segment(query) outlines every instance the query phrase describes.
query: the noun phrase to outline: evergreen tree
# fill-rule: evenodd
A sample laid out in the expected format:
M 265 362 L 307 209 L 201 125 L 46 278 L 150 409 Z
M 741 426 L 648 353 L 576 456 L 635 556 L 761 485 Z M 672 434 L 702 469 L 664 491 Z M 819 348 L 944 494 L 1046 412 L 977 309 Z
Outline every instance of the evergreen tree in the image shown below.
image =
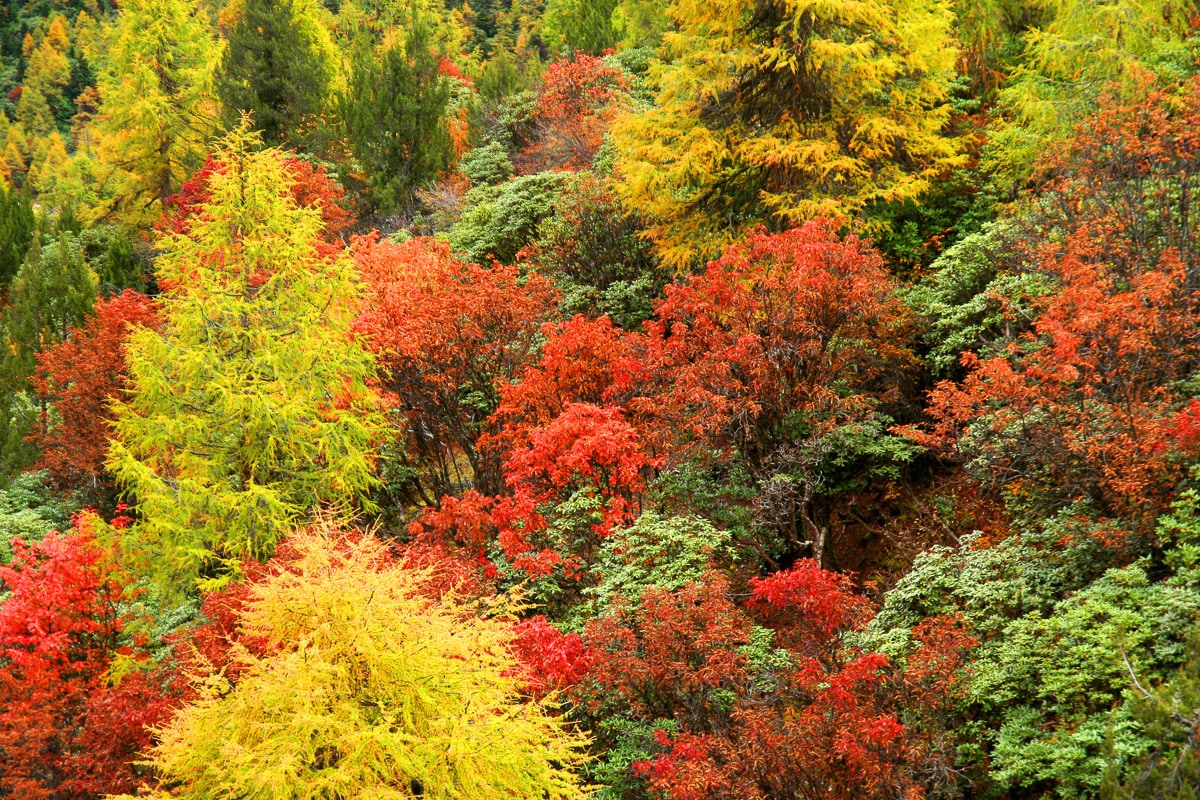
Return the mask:
M 216 124 L 216 104 L 211 92 L 211 73 L 217 52 L 213 36 L 197 0 L 126 0 L 122 5 L 100 82 L 102 105 L 100 110 L 101 156 L 115 192 L 111 205 L 132 222 L 150 221 L 161 212 L 161 201 L 178 191 L 184 179 L 202 165 L 207 149 L 207 141 Z
M 216 73 L 217 94 L 224 108 L 227 125 L 235 125 L 243 112 L 249 112 L 267 145 L 302 142 L 304 121 L 325 111 L 336 77 L 334 44 L 322 19 L 322 11 L 315 0 L 234 0 L 225 12 L 230 20 L 225 35 L 225 49 Z
M 25 441 L 25 435 L 31 430 L 38 410 L 31 401 L 30 380 L 36 365 L 36 355 L 65 340 L 70 330 L 82 324 L 94 305 L 98 282 L 96 276 L 88 267 L 74 235 L 62 232 L 56 241 L 45 244 L 35 241 L 10 287 L 8 307 L 0 320 L 0 328 L 4 349 L 0 359 L 0 474 L 12 474 L 31 464 L 36 454 Z
M 405 206 L 414 191 L 447 167 L 452 155 L 452 142 L 446 122 L 446 111 L 451 95 L 449 80 L 439 72 L 440 59 L 432 46 L 430 30 L 423 18 L 415 15 L 403 41 L 391 41 L 378 48 L 364 42 L 356 55 L 349 87 L 339 101 L 354 154 L 367 172 L 376 205 L 380 210 L 394 210 Z
M 163 237 L 155 271 L 162 287 L 162 330 L 136 330 L 127 344 L 130 398 L 116 407 L 116 439 L 110 452 L 110 468 L 137 501 L 142 520 L 132 529 L 132 550 L 149 556 L 149 568 L 166 579 L 194 576 L 225 577 L 246 557 L 268 556 L 283 533 L 318 504 L 348 502 L 373 485 L 372 446 L 376 435 L 375 396 L 367 386 L 374 360 L 350 334 L 360 291 L 354 268 L 345 254 L 330 254 L 319 240 L 323 224 L 320 209 L 298 206 L 291 193 L 295 180 L 277 149 L 254 152 L 261 142 L 241 129 L 231 134 L 214 156 L 220 168 L 207 175 L 209 198 L 178 232 Z
M 28 193 L 6 188 L 0 184 L 0 287 L 6 286 L 16 274 L 31 243 L 36 223 L 32 206 L 32 201 Z

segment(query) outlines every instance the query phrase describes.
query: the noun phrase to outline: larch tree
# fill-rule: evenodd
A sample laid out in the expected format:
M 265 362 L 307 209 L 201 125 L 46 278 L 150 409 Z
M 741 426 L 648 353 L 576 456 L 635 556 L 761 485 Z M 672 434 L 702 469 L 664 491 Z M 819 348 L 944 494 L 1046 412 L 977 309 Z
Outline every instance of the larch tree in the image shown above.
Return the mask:
M 98 123 L 105 182 L 112 195 L 109 207 L 132 222 L 150 222 L 160 212 L 162 200 L 178 191 L 186 178 L 203 164 L 209 140 L 217 125 L 217 106 L 212 91 L 212 72 L 218 52 L 211 27 L 196 0 L 128 0 L 122 3 L 99 82 L 102 101 Z
M 954 74 L 956 51 L 951 34 L 952 14 L 945 0 L 871 0 L 836 4 L 821 0 L 677 0 L 668 8 L 676 26 L 664 39 L 666 61 L 653 69 L 658 96 L 652 109 L 623 118 L 614 129 L 620 185 L 631 208 L 659 222 L 652 232 L 666 260 L 678 266 L 712 253 L 753 224 L 786 225 L 819 216 L 853 217 L 872 203 L 903 200 L 920 195 L 940 172 L 956 163 L 956 142 L 944 133 L 950 114 L 947 91 Z
M 377 435 L 376 395 L 369 385 L 375 360 L 350 333 L 361 289 L 349 258 L 321 247 L 321 209 L 299 206 L 291 193 L 295 180 L 283 156 L 274 149 L 255 151 L 260 142 L 242 129 L 228 136 L 215 155 L 220 167 L 207 176 L 207 199 L 180 232 L 164 235 L 156 268 L 160 287 L 161 332 L 139 328 L 128 340 L 129 400 L 116 406 L 116 438 L 110 453 L 110 467 L 136 500 L 142 518 L 132 531 L 137 551 L 149 555 L 149 567 L 160 576 L 224 578 L 243 558 L 268 556 L 283 533 L 318 504 L 352 502 L 373 484 L 373 446 Z
M 431 573 L 398 564 L 382 542 L 369 535 L 341 533 L 321 524 L 288 538 L 263 578 L 249 584 L 248 599 L 238 618 L 240 631 L 264 644 L 262 655 L 243 648 L 237 655 L 237 668 L 203 678 L 199 699 L 181 709 L 163 730 L 150 758 L 163 780 L 159 798 L 239 797 L 305 800 L 335 797 L 481 800 L 495 798 L 566 800 L 588 796 L 570 767 L 582 762 L 584 738 L 568 729 L 544 702 L 522 698 L 525 670 L 517 656 L 514 626 L 502 619 L 477 616 L 475 607 L 429 593 Z

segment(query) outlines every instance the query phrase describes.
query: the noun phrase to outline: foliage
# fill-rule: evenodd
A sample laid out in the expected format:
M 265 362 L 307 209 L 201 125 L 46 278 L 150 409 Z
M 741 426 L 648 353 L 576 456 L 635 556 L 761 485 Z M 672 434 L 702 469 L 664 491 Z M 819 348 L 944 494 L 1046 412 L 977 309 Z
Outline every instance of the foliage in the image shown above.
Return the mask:
M 724 555 L 729 543 L 730 533 L 716 529 L 711 522 L 696 516 L 665 517 L 653 511 L 644 511 L 630 526 L 616 529 L 606 538 L 596 559 L 596 570 L 600 576 L 600 585 L 591 591 L 602 597 L 619 595 L 635 603 L 650 586 L 674 591 L 701 580 L 706 572 Z
M 140 783 L 140 770 L 131 761 L 150 741 L 144 727 L 161 721 L 166 701 L 152 686 L 135 677 L 125 684 L 112 687 L 105 680 L 110 660 L 118 654 L 121 626 L 116 607 L 123 589 L 122 575 L 94 539 L 92 519 L 80 517 L 75 530 L 65 535 L 52 532 L 34 546 L 15 540 L 13 563 L 0 569 L 0 579 L 8 595 L 0 606 L 0 701 L 0 791 L 25 798 L 88 798 L 107 792 L 130 791 Z
M 155 269 L 164 292 L 161 332 L 140 328 L 127 341 L 130 395 L 115 407 L 117 437 L 110 452 L 109 467 L 136 498 L 141 519 L 132 531 L 139 551 L 147 553 L 159 576 L 226 575 L 245 557 L 266 557 L 287 528 L 319 503 L 351 500 L 372 486 L 373 447 L 379 430 L 374 391 L 367 385 L 375 361 L 350 332 L 361 289 L 348 256 L 322 253 L 319 240 L 323 223 L 318 209 L 298 205 L 291 194 L 294 184 L 285 159 L 275 150 L 252 151 L 255 141 L 239 131 L 226 140 L 205 183 L 208 199 L 177 233 L 165 234 Z
M 112 208 L 128 221 L 151 222 L 161 211 L 162 201 L 179 190 L 183 181 L 202 164 L 207 153 L 208 139 L 217 125 L 217 109 L 211 86 L 212 73 L 218 51 L 198 0 L 138 0 L 123 2 L 98 86 L 102 100 L 98 117 L 99 155 L 110 176 L 105 180 L 113 187 Z
M 103 472 L 111 429 L 110 403 L 120 398 L 127 381 L 124 346 L 133 328 L 140 327 L 156 328 L 157 318 L 151 299 L 128 290 L 112 298 L 98 300 L 93 313 L 83 325 L 72 330 L 66 340 L 37 355 L 38 366 L 33 380 L 34 392 L 47 407 L 31 436 L 41 455 L 39 466 L 46 469 L 59 485 L 76 487 L 93 492 L 110 482 Z
M 17 538 L 28 544 L 36 543 L 52 530 L 65 530 L 75 509 L 70 502 L 57 497 L 47 485 L 49 476 L 45 471 L 21 473 L 8 482 L 0 492 L 0 564 L 8 564 L 13 557 L 12 543 Z
M 455 252 L 464 252 L 472 263 L 485 264 L 494 260 L 504 263 L 512 263 L 521 249 L 535 240 L 539 224 L 552 214 L 559 194 L 566 184 L 566 177 L 552 171 L 514 178 L 502 184 L 476 186 L 467 193 L 461 218 L 451 230 L 449 241 Z
M 396 404 L 395 416 L 409 464 L 417 471 L 408 487 L 395 487 L 427 505 L 437 505 L 443 496 L 470 485 L 490 495 L 504 490 L 499 460 L 495 451 L 480 447 L 480 437 L 499 429 L 490 419 L 499 404 L 501 390 L 520 376 L 525 367 L 535 362 L 540 325 L 550 318 L 557 297 L 551 283 L 534 275 L 522 281 L 516 269 L 497 265 L 489 270 L 454 259 L 445 245 L 418 238 L 400 245 L 370 237 L 357 239 L 351 251 L 368 287 L 370 306 L 357 321 L 357 329 L 367 334 L 387 375 L 382 384 Z
M 447 124 L 448 107 L 451 97 L 450 79 L 442 74 L 440 58 L 433 48 L 429 26 L 423 18 L 415 17 L 403 33 L 403 40 L 390 41 L 376 47 L 367 42 L 360 43 L 346 91 L 338 101 L 355 157 L 367 173 L 377 208 L 386 211 L 402 209 L 409 203 L 412 193 L 448 167 L 452 154 L 451 136 Z
M 22 192 L 0 185 L 0 285 L 7 285 L 16 275 L 32 242 L 35 228 L 35 219 L 31 199 L 27 192 Z
M 322 17 L 323 10 L 315 0 L 235 0 L 222 12 L 222 31 L 225 41 L 225 48 L 216 70 L 214 87 L 224 109 L 226 126 L 232 127 L 237 124 L 243 112 L 250 114 L 253 125 L 268 145 L 295 144 L 305 141 L 305 128 L 327 109 L 338 78 L 336 49 Z
M 234 678 L 214 672 L 201 687 L 199 699 L 181 708 L 162 731 L 151 760 L 162 777 L 162 797 L 198 798 L 219 795 L 304 798 L 343 796 L 460 798 L 565 798 L 586 796 L 569 768 L 580 761 L 581 737 L 568 731 L 543 703 L 519 698 L 521 679 L 512 653 L 513 631 L 504 620 L 480 618 L 450 598 L 435 600 L 423 593 L 430 576 L 398 565 L 381 543 L 365 534 L 349 535 L 321 526 L 291 535 L 270 569 L 248 587 L 247 603 L 238 620 L 244 632 L 265 642 L 264 655 L 244 650 L 234 655 L 241 672 Z
M 870 202 L 918 197 L 941 171 L 955 163 L 956 144 L 942 133 L 949 116 L 947 91 L 954 64 L 949 5 L 938 0 L 876 0 L 847 4 L 792 0 L 708 2 L 677 0 L 667 10 L 676 28 L 664 37 L 665 62 L 652 74 L 659 93 L 652 108 L 624 118 L 615 130 L 619 187 L 632 208 L 657 222 L 652 232 L 665 261 L 678 267 L 717 251 L 739 232 L 759 223 L 792 224 L 819 216 L 854 217 Z

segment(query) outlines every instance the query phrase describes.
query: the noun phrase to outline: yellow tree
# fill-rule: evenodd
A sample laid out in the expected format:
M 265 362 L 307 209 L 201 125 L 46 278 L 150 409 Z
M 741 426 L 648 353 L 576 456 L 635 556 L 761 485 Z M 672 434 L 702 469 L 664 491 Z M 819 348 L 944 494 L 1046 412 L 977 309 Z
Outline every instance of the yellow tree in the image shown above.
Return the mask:
M 107 190 L 112 195 L 108 205 L 131 223 L 151 222 L 161 211 L 161 201 L 178 191 L 184 179 L 203 163 L 210 136 L 217 127 L 217 105 L 212 89 L 212 75 L 218 53 L 211 27 L 196 0 L 125 0 L 121 5 L 100 77 L 99 150 Z
M 852 217 L 872 203 L 917 197 L 940 172 L 956 162 L 956 143 L 943 133 L 950 113 L 946 91 L 954 73 L 956 50 L 950 33 L 953 19 L 947 0 L 675 0 L 669 9 L 675 28 L 664 36 L 664 61 L 651 73 L 658 92 L 653 107 L 627 117 L 614 128 L 619 186 L 631 208 L 660 222 L 652 231 L 665 259 L 677 265 L 712 252 L 754 223 L 782 226 L 817 216 Z
M 57 128 L 53 107 L 57 105 L 70 79 L 70 66 L 67 55 L 70 45 L 65 19 L 60 14 L 52 20 L 40 42 L 34 48 L 32 37 L 27 36 L 25 49 L 29 51 L 22 92 L 17 104 L 16 119 L 29 136 L 38 138 L 47 136 Z
M 382 542 L 369 535 L 343 535 L 325 524 L 290 536 L 264 580 L 252 584 L 240 622 L 241 633 L 263 643 L 264 656 L 240 651 L 236 682 L 215 674 L 200 683 L 201 699 L 182 708 L 162 731 L 150 758 L 164 788 L 158 796 L 184 799 L 315 800 L 329 798 L 459 800 L 565 800 L 588 795 L 570 768 L 582 761 L 583 737 L 568 731 L 545 703 L 520 697 L 522 671 L 512 651 L 512 626 L 503 620 L 478 617 L 474 609 L 427 590 L 429 574 L 396 564 Z
M 243 558 L 269 556 L 279 538 L 320 503 L 352 502 L 373 485 L 373 448 L 380 426 L 376 414 L 377 398 L 370 385 L 375 361 L 350 331 L 362 295 L 357 274 L 345 253 L 326 254 L 319 239 L 323 224 L 320 208 L 298 206 L 290 193 L 294 181 L 282 155 L 246 133 L 244 126 L 225 140 L 214 156 L 220 166 L 207 177 L 208 198 L 178 233 L 164 236 L 156 264 L 163 324 L 161 331 L 138 329 L 126 345 L 130 392 L 127 400 L 115 406 L 117 439 L 111 444 L 110 467 L 137 502 L 140 518 L 131 531 L 130 553 L 147 557 L 146 567 L 175 586 L 185 577 L 228 578 Z

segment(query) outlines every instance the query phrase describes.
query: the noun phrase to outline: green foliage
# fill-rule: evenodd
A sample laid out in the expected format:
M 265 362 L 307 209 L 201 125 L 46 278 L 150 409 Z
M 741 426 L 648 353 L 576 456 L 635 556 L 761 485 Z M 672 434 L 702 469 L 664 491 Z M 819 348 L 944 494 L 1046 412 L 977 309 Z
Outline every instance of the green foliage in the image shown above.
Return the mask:
M 989 224 L 947 249 L 933 264 L 927 277 L 902 292 L 903 299 L 927 323 L 924 338 L 927 364 L 935 375 L 946 376 L 953 372 L 961 353 L 971 351 L 983 357 L 995 355 L 1022 332 L 1030 328 L 1034 315 L 1033 302 L 1053 289 L 1048 276 L 1025 268 L 1018 247 L 1027 231 L 1016 221 L 998 221 Z
M 505 183 L 513 174 L 513 166 L 507 149 L 501 141 L 494 139 L 465 153 L 459 161 L 458 169 L 474 186 Z
M 706 519 L 693 515 L 665 517 L 653 511 L 644 511 L 631 526 L 617 529 L 605 538 L 596 559 L 596 568 L 601 580 L 600 586 L 584 591 L 605 598 L 618 595 L 636 603 L 646 588 L 657 587 L 672 591 L 699 580 L 714 561 L 728 557 L 729 532 L 717 529 Z
M 336 50 L 323 18 L 324 11 L 315 0 L 234 0 L 224 12 L 231 20 L 225 33 L 225 49 L 216 72 L 216 92 L 224 108 L 226 125 L 236 125 L 243 111 L 251 114 L 254 127 L 261 132 L 267 145 L 305 142 L 305 126 L 317 124 L 316 117 L 326 110 L 338 76 Z
M 0 181 L 0 287 L 5 287 L 16 275 L 32 242 L 36 224 L 31 197 L 27 191 L 19 191 L 6 187 Z
M 520 666 L 511 652 L 512 628 L 505 620 L 478 617 L 473 607 L 457 605 L 452 595 L 440 600 L 429 599 L 429 575 L 391 562 L 384 544 L 368 536 L 340 536 L 320 527 L 291 537 L 288 561 L 249 588 L 249 602 L 240 620 L 242 632 L 268 643 L 267 654 L 237 653 L 238 679 L 216 673 L 200 686 L 200 700 L 183 707 L 163 730 L 151 756 L 166 789 L 157 796 L 200 800 L 216 797 L 311 800 L 335 797 L 491 800 L 498 797 L 558 800 L 587 797 L 570 768 L 582 760 L 583 737 L 569 731 L 548 705 L 520 698 Z
M 540 223 L 552 214 L 559 192 L 566 186 L 567 176 L 560 173 L 545 172 L 515 178 L 502 184 L 476 186 L 468 192 L 465 199 L 465 208 L 460 219 L 450 232 L 450 244 L 454 250 L 466 253 L 472 262 L 485 265 L 494 258 L 502 263 L 512 263 L 521 249 L 534 241 Z
M 365 170 L 376 207 L 385 212 L 404 208 L 410 201 L 413 192 L 445 170 L 452 156 L 452 143 L 445 119 L 451 96 L 450 78 L 439 73 L 440 58 L 434 49 L 429 26 L 425 20 L 415 15 L 400 37 L 377 47 L 368 41 L 361 42 L 353 59 L 351 78 L 338 103 L 355 157 Z
M 11 541 L 18 537 L 27 543 L 39 541 L 52 530 L 66 531 L 73 514 L 77 509 L 73 504 L 58 497 L 47 487 L 48 473 L 41 471 L 20 473 L 0 489 L 0 564 L 8 564 L 13 556 Z
M 227 139 L 215 157 L 224 167 L 209 176 L 210 199 L 182 233 L 165 236 L 155 270 L 164 286 L 162 332 L 138 329 L 126 345 L 130 379 L 129 400 L 116 406 L 118 438 L 110 452 L 110 467 L 137 501 L 141 519 L 132 530 L 132 551 L 144 555 L 160 578 L 177 581 L 205 570 L 207 577 L 227 577 L 243 558 L 268 556 L 285 531 L 321 502 L 349 503 L 374 485 L 372 449 L 380 427 L 373 392 L 367 387 L 375 361 L 349 331 L 361 297 L 358 278 L 346 254 L 323 256 L 318 249 L 322 223 L 320 208 L 298 207 L 290 192 L 294 180 L 278 150 L 252 151 L 258 142 L 239 131 Z
M 613 23 L 614 13 L 620 4 L 620 0 L 548 0 L 543 20 L 542 34 L 552 49 L 568 55 L 580 51 L 597 55 L 618 45 L 618 35 Z

